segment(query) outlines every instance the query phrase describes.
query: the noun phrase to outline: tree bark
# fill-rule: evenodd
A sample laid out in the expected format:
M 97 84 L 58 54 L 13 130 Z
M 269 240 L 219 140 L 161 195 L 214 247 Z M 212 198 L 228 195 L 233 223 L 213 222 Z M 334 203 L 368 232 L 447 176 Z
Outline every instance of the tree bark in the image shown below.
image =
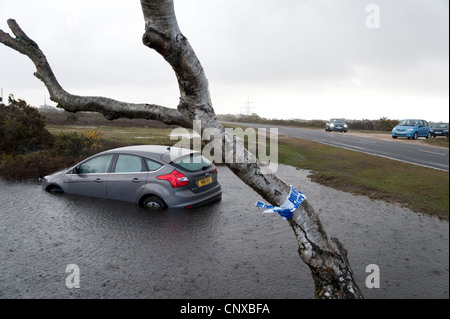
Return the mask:
M 102 97 L 75 96 L 65 91 L 58 82 L 45 56 L 36 43 L 25 34 L 14 20 L 8 20 L 8 24 L 16 38 L 0 30 L 0 42 L 29 57 L 35 65 L 37 71 L 33 74 L 44 82 L 50 94 L 50 98 L 66 110 L 71 112 L 84 111 L 92 111 L 101 113 L 108 119 L 112 120 L 120 117 L 154 119 L 169 124 L 176 124 L 193 129 L 193 121 L 198 119 L 201 123 L 200 137 L 206 128 L 215 128 L 220 131 L 223 143 L 223 158 L 234 158 L 235 153 L 244 152 L 245 163 L 225 163 L 237 176 L 270 203 L 278 207 L 287 199 L 291 186 L 274 174 L 264 174 L 266 168 L 246 150 L 242 142 L 231 136 L 217 119 L 211 101 L 208 83 L 205 73 L 194 51 L 179 29 L 174 10 L 173 0 L 140 0 L 145 22 L 145 31 L 143 37 L 143 44 L 155 50 L 172 66 L 178 81 L 180 93 L 180 100 L 177 110 L 153 104 L 133 104 Z M 328 236 L 317 214 L 306 199 L 288 221 L 294 232 L 299 246 L 298 252 L 302 260 L 309 266 L 315 285 L 315 298 L 364 298 L 355 280 L 347 256 L 347 252 L 338 240 Z

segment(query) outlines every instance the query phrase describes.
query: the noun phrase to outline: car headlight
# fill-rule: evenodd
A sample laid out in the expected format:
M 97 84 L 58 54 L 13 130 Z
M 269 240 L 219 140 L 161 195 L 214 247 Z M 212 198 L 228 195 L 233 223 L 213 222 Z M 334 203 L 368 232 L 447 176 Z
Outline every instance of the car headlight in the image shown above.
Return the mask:
M 330 127 L 334 127 L 334 124 L 330 124 Z
M 344 126 L 346 129 L 348 127 L 346 123 Z
M 415 130 L 411 128 L 406 131 L 411 131 Z

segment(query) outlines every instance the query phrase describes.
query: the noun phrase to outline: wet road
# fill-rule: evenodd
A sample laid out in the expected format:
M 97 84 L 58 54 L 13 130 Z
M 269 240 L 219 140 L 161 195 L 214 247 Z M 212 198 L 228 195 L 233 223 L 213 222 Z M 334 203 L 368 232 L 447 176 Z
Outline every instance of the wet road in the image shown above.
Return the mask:
M 424 145 L 417 143 L 419 141 L 409 141 L 412 143 L 404 143 L 400 140 L 381 140 L 368 137 L 354 136 L 348 134 L 336 132 L 330 133 L 323 130 L 307 129 L 287 127 L 279 126 L 277 132 L 287 135 L 301 138 L 329 145 L 369 154 L 432 168 L 449 171 L 449 149 Z M 244 125 L 250 127 L 270 128 L 270 125 L 265 125 L 246 123 L 232 123 L 238 125 Z
M 224 167 L 219 167 L 219 178 L 224 191 L 223 200 L 219 203 L 196 210 L 169 210 L 162 212 L 149 212 L 131 204 L 65 195 L 57 196 L 42 192 L 38 183 L 10 183 L 0 180 L 0 298 L 313 298 L 314 287 L 309 270 L 299 258 L 295 238 L 287 222 L 276 215 L 262 215 L 260 210 L 252 205 L 261 198 Z M 307 178 L 307 172 L 281 165 L 279 175 L 305 193 L 319 214 L 330 236 L 338 237 L 349 252 L 349 259 L 359 285 L 367 298 L 449 298 L 449 233 L 448 222 L 415 213 L 400 207 L 341 192 L 312 183 Z M 365 287 L 366 267 L 370 264 L 377 264 L 381 270 L 380 289 L 369 289 Z M 66 288 L 66 267 L 74 263 L 80 268 L 80 289 Z

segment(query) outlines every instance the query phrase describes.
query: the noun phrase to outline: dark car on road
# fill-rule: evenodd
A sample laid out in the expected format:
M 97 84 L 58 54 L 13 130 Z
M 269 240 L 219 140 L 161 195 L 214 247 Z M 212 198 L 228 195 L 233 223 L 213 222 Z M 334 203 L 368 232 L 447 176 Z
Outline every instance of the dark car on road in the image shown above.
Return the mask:
M 222 192 L 221 186 L 218 182 L 217 170 L 214 164 L 204 157 L 198 152 L 176 147 L 141 145 L 118 148 L 106 151 L 93 156 L 68 169 L 44 177 L 42 187 L 46 191 L 52 192 L 74 194 L 136 203 L 144 207 L 157 209 L 172 208 L 190 208 L 220 200 Z
M 448 136 L 449 123 L 437 123 L 433 125 L 431 129 L 431 134 L 433 137 L 440 136 L 444 136 L 448 137 L 449 135 Z
M 343 119 L 333 118 L 326 123 L 326 126 L 325 131 L 330 131 L 328 132 L 334 131 L 347 132 L 348 130 L 348 126 Z

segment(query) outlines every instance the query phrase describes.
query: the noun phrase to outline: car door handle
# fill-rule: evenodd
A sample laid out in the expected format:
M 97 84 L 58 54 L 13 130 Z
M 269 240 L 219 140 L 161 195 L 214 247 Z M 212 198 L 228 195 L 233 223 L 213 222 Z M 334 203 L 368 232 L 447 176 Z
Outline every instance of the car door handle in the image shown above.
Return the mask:
M 138 183 L 142 181 L 142 180 L 138 178 L 135 178 L 131 181 L 134 183 Z
M 101 183 L 103 180 L 99 178 L 98 178 L 94 181 L 97 183 Z

